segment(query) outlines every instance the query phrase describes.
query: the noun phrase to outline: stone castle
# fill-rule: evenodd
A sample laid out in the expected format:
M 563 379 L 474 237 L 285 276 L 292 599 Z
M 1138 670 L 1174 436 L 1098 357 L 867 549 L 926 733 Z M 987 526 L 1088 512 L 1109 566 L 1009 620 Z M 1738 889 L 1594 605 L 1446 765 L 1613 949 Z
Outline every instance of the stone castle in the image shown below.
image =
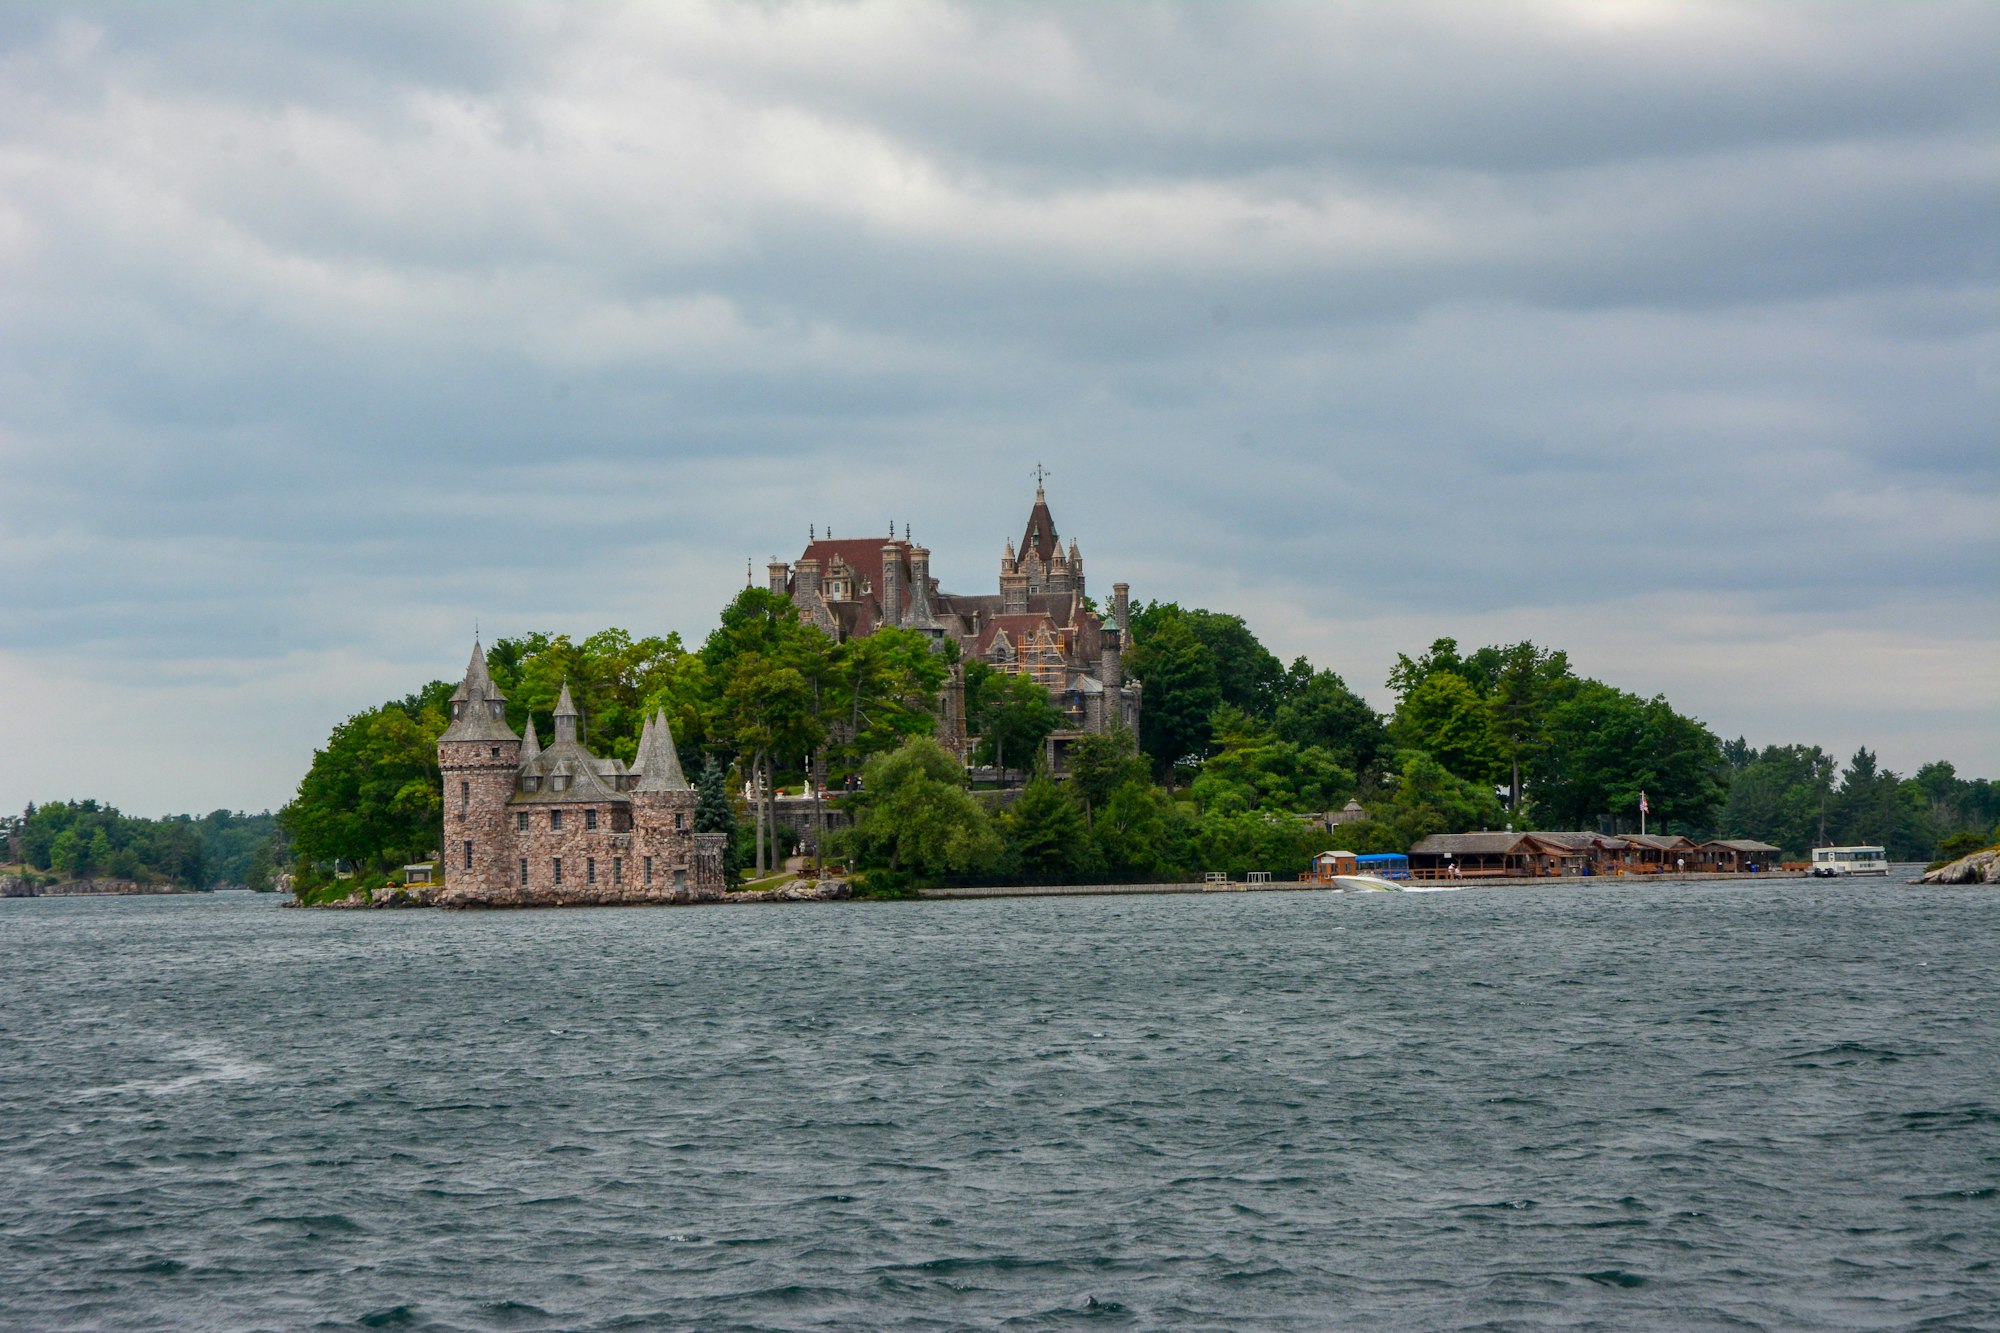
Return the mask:
M 1009 541 L 1001 558 L 997 594 L 946 593 L 929 571 L 929 550 L 891 532 L 886 538 L 822 538 L 813 533 L 802 555 L 791 564 L 773 560 L 768 568 L 770 590 L 791 599 L 803 619 L 839 641 L 864 636 L 886 627 L 910 629 L 958 646 L 962 661 L 977 658 L 1003 672 L 1030 675 L 1048 690 L 1064 714 L 1064 723 L 1046 744 L 1045 763 L 1060 772 L 1068 743 L 1080 736 L 1121 727 L 1137 730 L 1142 702 L 1141 685 L 1124 680 L 1123 652 L 1128 639 L 1128 584 L 1114 583 L 1108 623 L 1087 601 L 1083 557 L 1076 541 L 1062 544 L 1040 479 L 1019 547 Z M 963 667 L 955 667 L 942 700 L 938 739 L 964 759 L 967 748 Z
M 437 743 L 444 798 L 441 907 L 691 902 L 718 899 L 724 891 L 725 835 L 695 832 L 696 794 L 683 773 L 664 711 L 646 722 L 633 766 L 589 753 L 582 740 L 582 720 L 565 685 L 554 713 L 554 737 L 545 750 L 531 721 L 518 737 L 505 721 L 505 696 L 492 679 L 478 642 L 452 700 L 452 721 Z M 1082 556 L 1075 541 L 1063 547 L 1040 484 L 1019 546 L 1005 547 L 996 595 L 945 593 L 929 572 L 929 551 L 907 539 L 822 539 L 815 534 L 795 564 L 770 563 L 770 588 L 795 603 L 803 620 L 841 641 L 892 627 L 914 630 L 962 652 L 940 699 L 939 739 L 963 759 L 967 751 L 963 661 L 976 657 L 1005 672 L 1030 676 L 1046 688 L 1061 708 L 1065 722 L 1047 741 L 1044 761 L 1060 772 L 1068 743 L 1083 735 L 1139 725 L 1142 686 L 1124 681 L 1122 655 L 1128 628 L 1128 586 L 1115 583 L 1109 622 L 1086 599 Z
M 583 747 L 580 716 L 566 684 L 554 713 L 554 739 L 543 749 L 531 718 L 523 738 L 505 723 L 505 697 L 489 676 L 483 649 L 476 641 L 464 679 L 451 698 L 452 721 L 437 743 L 444 798 L 441 907 L 694 902 L 719 898 L 724 890 L 725 835 L 694 832 L 696 794 L 683 774 L 664 712 L 647 721 L 632 768 L 613 758 L 598 758 Z

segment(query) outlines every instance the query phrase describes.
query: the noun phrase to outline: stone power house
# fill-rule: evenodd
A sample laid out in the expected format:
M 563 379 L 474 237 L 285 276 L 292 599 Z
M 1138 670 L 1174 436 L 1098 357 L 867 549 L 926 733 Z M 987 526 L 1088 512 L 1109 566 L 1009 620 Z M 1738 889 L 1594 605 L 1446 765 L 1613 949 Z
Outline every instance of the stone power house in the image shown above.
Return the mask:
M 865 636 L 885 627 L 901 627 L 957 644 L 964 659 L 977 658 L 1004 672 L 1029 675 L 1048 689 L 1064 714 L 1064 725 L 1049 739 L 1046 758 L 1060 772 L 1069 740 L 1118 727 L 1137 728 L 1142 700 L 1141 685 L 1125 682 L 1122 655 L 1128 640 L 1128 584 L 1114 583 L 1110 623 L 1086 605 L 1083 558 L 1076 541 L 1062 544 L 1040 483 L 1018 548 L 1008 542 L 1000 562 L 997 594 L 948 594 L 929 573 L 929 550 L 904 538 L 812 538 L 795 564 L 773 561 L 768 568 L 770 591 L 789 597 L 805 620 L 839 641 Z M 963 671 L 955 667 L 942 699 L 939 739 L 963 759 L 967 750 Z
M 665 715 L 660 712 L 645 725 L 634 768 L 590 753 L 581 742 L 581 718 L 565 685 L 554 716 L 554 739 L 543 749 L 530 719 L 524 740 L 505 721 L 505 697 L 490 678 L 482 648 L 476 642 L 463 681 L 452 697 L 452 720 L 438 744 L 444 792 L 443 906 L 519 906 L 691 902 L 721 897 L 726 836 L 694 832 L 696 795 L 682 772 Z

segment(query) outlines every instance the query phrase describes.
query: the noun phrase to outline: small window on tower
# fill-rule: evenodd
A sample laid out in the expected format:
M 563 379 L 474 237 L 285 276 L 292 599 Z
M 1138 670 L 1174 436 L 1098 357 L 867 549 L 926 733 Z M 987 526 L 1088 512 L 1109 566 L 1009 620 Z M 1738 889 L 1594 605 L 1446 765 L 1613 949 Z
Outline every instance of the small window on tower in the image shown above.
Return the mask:
M 684 815 L 681 811 L 674 814 L 674 829 L 677 831 L 682 831 L 684 826 Z
M 469 805 L 469 780 L 462 780 L 460 784 L 461 791 L 460 792 L 462 806 Z
M 593 884 L 596 882 L 594 857 L 586 859 L 586 882 Z
M 528 811 L 517 811 L 516 822 L 517 831 L 527 831 L 529 824 L 529 818 Z
M 612 860 L 612 882 L 615 884 L 622 884 L 622 859 L 615 856 Z
M 558 809 L 550 811 L 550 826 L 552 830 L 560 830 L 562 827 L 562 811 Z
M 597 828 L 598 820 L 598 811 L 593 808 L 584 811 L 586 829 L 593 830 Z
M 468 840 L 464 842 L 463 851 L 464 868 L 470 871 L 473 867 L 473 842 Z
M 562 860 L 559 856 L 552 859 L 552 864 L 553 884 L 560 886 L 562 883 Z
M 498 758 L 500 755 L 499 747 L 495 746 L 494 747 L 490 747 L 489 754 L 491 758 Z
M 653 876 L 653 859 L 651 856 L 643 857 L 643 879 L 646 884 L 651 884 Z
M 528 883 L 528 862 L 526 858 L 519 859 L 519 882 L 522 887 L 527 887 Z

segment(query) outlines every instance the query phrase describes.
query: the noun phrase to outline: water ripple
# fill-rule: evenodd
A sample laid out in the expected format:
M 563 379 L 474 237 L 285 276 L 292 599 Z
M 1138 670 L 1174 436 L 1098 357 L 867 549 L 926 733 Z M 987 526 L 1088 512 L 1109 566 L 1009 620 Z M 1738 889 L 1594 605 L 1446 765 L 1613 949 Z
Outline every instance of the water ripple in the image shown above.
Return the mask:
M 248 897 L 0 901 L 0 1328 L 133 1330 L 1132 1327 L 1994 1328 L 2000 1304 L 2000 895 L 1796 882 L 1482 891 L 1403 901 L 1292 895 L 871 905 L 821 912 L 614 910 L 465 917 L 282 912 Z

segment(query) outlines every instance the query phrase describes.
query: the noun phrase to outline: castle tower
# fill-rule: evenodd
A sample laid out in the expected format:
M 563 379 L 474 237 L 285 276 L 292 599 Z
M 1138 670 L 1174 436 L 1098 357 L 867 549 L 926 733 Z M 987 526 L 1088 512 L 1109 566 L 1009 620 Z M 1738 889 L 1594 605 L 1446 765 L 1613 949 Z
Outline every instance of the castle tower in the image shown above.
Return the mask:
M 567 681 L 565 682 L 554 712 L 554 743 L 559 744 L 563 742 L 580 743 L 579 733 L 581 716 L 574 704 Z
M 772 593 L 782 597 L 789 595 L 790 569 L 788 563 L 773 559 L 767 566 L 768 586 Z
M 900 626 L 903 616 L 901 549 L 892 537 L 882 548 L 882 578 L 879 592 L 881 601 L 883 624 L 890 626 Z
M 437 743 L 444 798 L 442 864 L 444 887 L 500 888 L 504 883 L 514 853 L 506 816 L 521 761 L 522 743 L 505 721 L 505 697 L 489 676 L 482 646 L 476 640 L 464 679 L 451 698 L 452 721 Z
M 659 711 L 648 723 L 636 761 L 640 777 L 632 794 L 632 842 L 639 862 L 637 881 L 631 896 L 657 900 L 688 901 L 700 894 L 721 889 L 718 875 L 714 884 L 705 883 L 711 877 L 696 856 L 695 814 L 697 795 L 683 773 L 664 709 Z

